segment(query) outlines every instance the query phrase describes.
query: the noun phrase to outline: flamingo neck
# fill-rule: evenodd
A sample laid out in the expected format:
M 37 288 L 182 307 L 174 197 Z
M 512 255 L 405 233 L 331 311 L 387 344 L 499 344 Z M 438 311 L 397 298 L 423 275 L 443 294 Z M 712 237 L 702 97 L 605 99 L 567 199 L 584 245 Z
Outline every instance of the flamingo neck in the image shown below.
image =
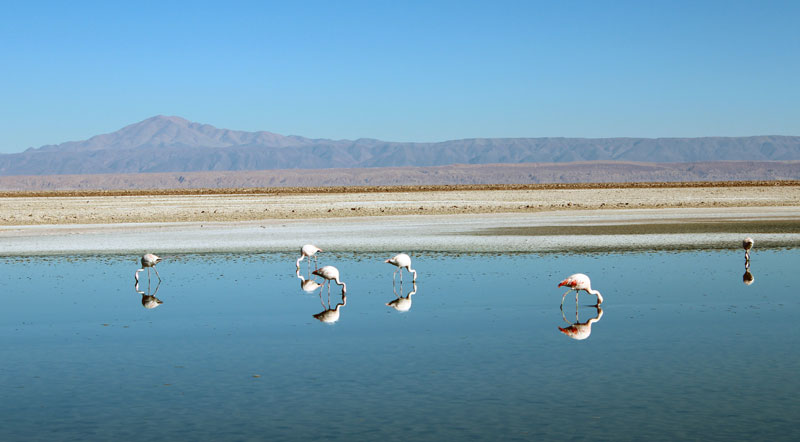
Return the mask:
M 413 269 L 409 266 L 408 269 L 413 275 L 413 281 L 415 281 L 417 277 L 417 271 Z
M 304 258 L 304 255 L 300 255 L 302 256 L 296 261 L 296 267 L 299 271 L 300 263 Z
M 603 298 L 600 292 L 596 290 L 589 290 L 588 293 L 594 295 L 596 295 L 598 299 L 598 304 L 602 303 L 603 302 Z

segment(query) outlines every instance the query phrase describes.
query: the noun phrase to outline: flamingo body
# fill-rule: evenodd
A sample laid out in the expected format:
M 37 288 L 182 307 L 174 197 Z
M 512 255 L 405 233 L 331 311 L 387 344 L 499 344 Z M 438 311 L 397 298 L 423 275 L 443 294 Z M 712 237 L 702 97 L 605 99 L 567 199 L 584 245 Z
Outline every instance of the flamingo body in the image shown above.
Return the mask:
M 748 237 L 743 240 L 742 246 L 745 251 L 745 256 L 746 260 L 749 260 L 749 252 L 751 248 L 752 248 L 754 244 L 754 240 L 752 238 Z
M 150 275 L 150 268 L 152 267 L 161 283 L 161 279 L 155 266 L 163 259 L 153 254 L 149 253 L 145 254 L 141 257 L 141 262 L 142 268 L 138 269 L 135 273 L 135 280 L 137 284 L 139 280 L 138 274 L 146 269 L 148 274 L 148 282 Z
M 314 275 L 320 276 L 328 281 L 329 289 L 330 291 L 330 281 L 335 281 L 337 284 L 342 286 L 342 293 L 346 292 L 346 284 L 340 280 L 340 275 L 339 271 L 336 267 L 332 266 L 325 266 L 318 269 L 311 273 Z
M 402 280 L 402 269 L 405 268 L 411 273 L 413 274 L 413 281 L 416 281 L 417 275 L 417 271 L 411 268 L 411 260 L 410 256 L 404 253 L 400 253 L 391 258 L 386 260 L 385 262 L 393 265 L 399 268 L 395 271 L 393 275 L 393 281 L 395 277 L 397 272 L 400 271 L 401 273 L 401 282 Z
M 583 290 L 590 294 L 596 295 L 598 300 L 597 305 L 602 304 L 603 298 L 599 291 L 591 289 L 591 280 L 587 275 L 579 273 L 580 274 L 573 274 L 559 283 L 558 287 L 566 286 L 576 291 L 576 304 L 577 302 L 577 295 L 579 291 Z M 564 294 L 562 298 L 562 305 L 565 296 L 569 291 Z
M 311 244 L 306 244 L 301 247 L 301 256 L 297 259 L 296 264 L 297 269 L 299 269 L 300 263 L 304 258 L 309 257 L 309 267 L 310 265 L 310 258 L 314 257 L 315 267 L 317 262 L 315 254 L 318 252 L 322 252 L 323 250 Z

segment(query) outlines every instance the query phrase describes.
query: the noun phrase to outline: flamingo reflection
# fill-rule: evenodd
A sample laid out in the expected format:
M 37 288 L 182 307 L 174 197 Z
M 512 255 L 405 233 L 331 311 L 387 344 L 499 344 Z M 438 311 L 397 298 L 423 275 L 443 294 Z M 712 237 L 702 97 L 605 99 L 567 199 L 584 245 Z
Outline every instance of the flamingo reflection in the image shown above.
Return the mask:
M 300 283 L 301 289 L 305 292 L 312 293 L 324 285 L 319 283 L 313 279 L 306 279 L 301 275 L 298 267 L 296 274 L 297 278 L 301 279 Z
M 751 285 L 754 281 L 754 277 L 750 271 L 750 263 L 749 259 L 745 261 L 745 272 L 743 275 L 743 283 L 746 285 Z
M 400 294 L 395 290 L 393 285 L 394 294 L 398 297 L 397 298 L 385 304 L 390 307 L 391 307 L 400 312 L 405 312 L 409 311 L 412 305 L 412 301 L 411 297 L 417 292 L 417 284 L 413 281 L 413 287 L 411 291 L 405 296 L 401 296 L 403 290 L 402 287 L 402 283 L 400 286 Z
M 578 312 L 576 309 L 576 318 L 574 323 L 567 320 L 562 309 L 562 318 L 570 325 L 566 328 L 558 327 L 561 332 L 570 338 L 577 340 L 585 340 L 590 336 L 592 324 L 597 322 L 603 317 L 603 309 L 599 306 L 593 306 L 596 308 L 597 312 L 596 316 L 584 322 L 580 322 L 578 318 Z
M 155 296 L 159 289 L 160 285 L 160 281 L 156 286 L 155 290 L 150 294 L 150 285 L 148 281 L 148 293 L 143 292 L 145 291 L 140 290 L 138 280 L 137 281 L 134 288 L 136 292 L 142 295 L 142 306 L 147 309 L 153 309 L 164 303 Z
M 330 307 L 330 297 L 328 297 L 328 303 L 327 308 L 322 299 L 322 288 L 319 293 L 321 303 L 325 309 L 321 312 L 313 315 L 313 317 L 321 322 L 325 323 L 332 324 L 338 321 L 340 317 L 340 309 L 346 305 L 346 294 L 342 292 L 341 302 L 339 303 L 333 308 Z

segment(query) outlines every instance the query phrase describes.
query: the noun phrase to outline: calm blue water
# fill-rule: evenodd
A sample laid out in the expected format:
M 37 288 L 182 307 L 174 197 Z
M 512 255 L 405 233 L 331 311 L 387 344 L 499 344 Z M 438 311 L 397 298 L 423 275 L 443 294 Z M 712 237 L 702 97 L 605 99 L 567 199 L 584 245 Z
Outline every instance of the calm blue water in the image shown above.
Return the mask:
M 323 324 L 311 316 L 324 310 L 319 294 L 303 293 L 294 272 L 294 254 L 224 254 L 167 256 L 158 266 L 163 281 L 155 294 L 164 304 L 147 310 L 133 286 L 137 256 L 85 256 L 0 259 L 0 389 L 0 440 L 256 440 L 307 439 L 372 440 L 532 440 L 752 439 L 797 440 L 800 436 L 800 326 L 800 250 L 754 250 L 751 262 L 754 284 L 743 285 L 744 257 L 737 251 L 627 253 L 623 254 L 413 255 L 419 279 L 409 312 L 401 313 L 385 305 L 394 299 L 391 266 L 382 262 L 388 255 L 320 254 L 320 264 L 337 265 L 349 288 L 337 323 Z M 602 318 L 591 326 L 591 336 L 579 342 L 564 335 L 558 281 L 575 272 L 587 273 L 605 297 Z M 583 293 L 578 317 L 582 323 L 596 316 L 595 297 Z M 565 318 L 575 320 L 574 295 L 566 296 Z M 330 305 L 342 302 L 339 287 L 333 286 Z M 406 275 L 402 294 L 413 290 Z

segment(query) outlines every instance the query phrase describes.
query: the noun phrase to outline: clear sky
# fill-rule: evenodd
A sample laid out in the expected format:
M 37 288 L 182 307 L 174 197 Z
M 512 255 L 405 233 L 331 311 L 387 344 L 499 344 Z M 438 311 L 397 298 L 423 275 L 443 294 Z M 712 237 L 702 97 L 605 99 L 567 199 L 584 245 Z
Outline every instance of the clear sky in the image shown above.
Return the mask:
M 183 2 L 7 2 L 0 17 L 0 152 L 19 152 L 28 147 L 88 138 L 159 114 L 174 115 L 224 128 L 334 139 L 368 137 L 396 141 L 431 141 L 475 137 L 661 137 L 684 136 L 800 135 L 800 1 L 584 1 L 373 1 Z

